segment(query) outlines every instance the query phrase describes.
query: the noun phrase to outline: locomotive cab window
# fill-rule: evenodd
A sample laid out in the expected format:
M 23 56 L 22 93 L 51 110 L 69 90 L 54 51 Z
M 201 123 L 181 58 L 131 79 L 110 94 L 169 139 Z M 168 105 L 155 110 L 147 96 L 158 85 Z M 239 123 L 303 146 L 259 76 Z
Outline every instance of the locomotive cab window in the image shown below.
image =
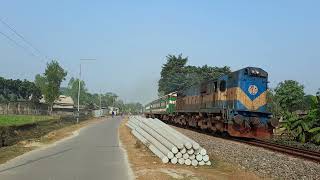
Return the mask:
M 224 92 L 226 89 L 226 81 L 222 80 L 221 82 L 220 80 L 220 89 L 218 89 L 222 92 Z
M 247 75 L 248 75 L 248 69 L 245 69 L 245 70 L 244 74 Z

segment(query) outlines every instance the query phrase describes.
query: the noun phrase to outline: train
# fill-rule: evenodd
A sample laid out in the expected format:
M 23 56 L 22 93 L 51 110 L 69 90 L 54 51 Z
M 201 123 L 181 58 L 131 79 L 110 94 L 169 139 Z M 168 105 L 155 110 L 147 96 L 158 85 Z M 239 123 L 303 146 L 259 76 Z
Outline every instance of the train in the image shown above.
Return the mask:
M 189 87 L 179 91 L 170 93 L 145 105 L 144 110 L 144 115 L 149 118 L 157 118 L 165 122 L 185 127 L 194 128 L 203 131 L 243 138 L 265 139 L 271 137 L 273 133 L 273 129 L 277 127 L 279 122 L 271 113 L 267 111 L 268 73 L 261 68 L 255 67 L 247 67 L 222 76 L 214 80 L 206 81 Z

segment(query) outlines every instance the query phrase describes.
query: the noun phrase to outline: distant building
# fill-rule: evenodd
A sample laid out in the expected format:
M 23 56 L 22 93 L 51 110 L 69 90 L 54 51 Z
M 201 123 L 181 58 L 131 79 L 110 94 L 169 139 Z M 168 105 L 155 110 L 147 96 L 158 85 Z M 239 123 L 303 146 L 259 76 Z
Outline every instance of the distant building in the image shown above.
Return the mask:
M 58 99 L 54 101 L 53 108 L 54 109 L 59 109 L 72 110 L 76 107 L 74 107 L 74 102 L 72 98 L 70 96 L 60 95 Z M 40 103 L 46 104 L 44 103 L 46 103 L 44 98 L 42 98 L 41 100 L 40 98 Z

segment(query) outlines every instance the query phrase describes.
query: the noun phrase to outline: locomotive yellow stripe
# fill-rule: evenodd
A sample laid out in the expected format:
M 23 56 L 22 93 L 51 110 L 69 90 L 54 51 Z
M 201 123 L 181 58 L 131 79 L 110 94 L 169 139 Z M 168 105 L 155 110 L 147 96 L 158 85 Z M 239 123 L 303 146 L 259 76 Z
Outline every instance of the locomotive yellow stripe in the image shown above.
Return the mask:
M 251 111 L 257 110 L 261 107 L 265 105 L 266 105 L 266 97 L 267 91 L 266 91 L 261 94 L 256 98 L 252 101 L 243 90 L 239 87 L 233 87 L 235 88 L 230 88 L 225 92 L 219 92 L 208 94 L 202 96 L 187 96 L 182 98 L 183 100 L 182 99 L 183 104 L 187 105 L 194 105 L 202 103 L 208 103 L 218 101 L 238 101 L 249 110 L 253 110 Z M 181 103 L 180 106 L 182 105 Z
M 266 91 L 261 94 L 256 98 L 253 100 L 251 100 L 243 90 L 239 87 L 235 87 L 227 90 L 227 100 L 233 101 L 237 100 L 243 104 L 248 110 L 257 110 L 262 106 L 266 105 L 266 99 L 267 91 Z

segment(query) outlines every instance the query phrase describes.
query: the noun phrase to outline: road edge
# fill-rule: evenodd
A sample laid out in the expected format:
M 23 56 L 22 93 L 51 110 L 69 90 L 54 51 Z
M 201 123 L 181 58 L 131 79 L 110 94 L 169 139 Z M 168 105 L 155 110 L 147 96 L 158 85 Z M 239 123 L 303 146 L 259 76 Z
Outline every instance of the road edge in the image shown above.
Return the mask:
M 124 147 L 121 140 L 120 135 L 120 131 L 119 133 L 120 126 L 122 122 L 119 125 L 118 129 L 117 130 L 118 138 L 119 146 L 122 151 L 124 155 L 124 159 L 126 166 L 127 164 L 128 175 L 130 180 L 136 179 L 136 177 L 134 173 L 133 174 L 132 166 L 129 161 L 128 158 L 127 150 Z M 126 118 L 128 117 L 123 117 L 121 121 L 126 121 Z
M 38 152 L 46 149 L 49 148 L 56 146 L 59 144 L 71 139 L 75 138 L 76 137 L 81 133 L 79 132 L 89 127 L 93 123 L 89 123 L 84 126 L 79 128 L 79 129 L 72 131 L 70 135 L 58 140 L 48 144 L 46 144 L 40 147 L 36 147 L 36 148 L 32 150 L 15 157 L 14 158 L 7 161 L 1 164 L 0 165 L 0 170 L 5 168 L 11 164 L 17 163 L 20 160 L 26 157 Z

